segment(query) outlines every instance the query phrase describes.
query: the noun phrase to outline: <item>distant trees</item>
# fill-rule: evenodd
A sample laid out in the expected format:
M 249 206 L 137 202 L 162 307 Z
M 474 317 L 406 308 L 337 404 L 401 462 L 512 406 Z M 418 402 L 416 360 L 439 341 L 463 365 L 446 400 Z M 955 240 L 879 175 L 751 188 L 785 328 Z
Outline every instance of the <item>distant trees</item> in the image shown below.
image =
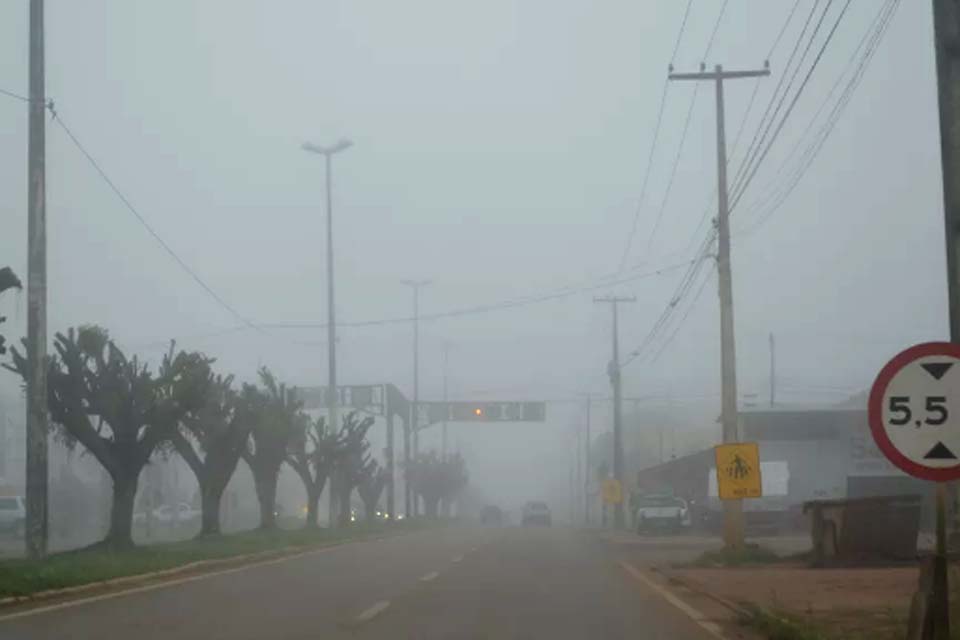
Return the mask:
M 339 512 L 339 526 L 346 526 L 350 524 L 351 507 L 351 497 L 354 490 L 361 481 L 364 467 L 370 462 L 369 447 L 366 435 L 375 420 L 370 416 L 360 419 L 355 411 L 344 417 L 340 432 L 342 445 L 335 462 L 335 472 L 337 476 L 337 490 L 339 494 L 340 505 Z
M 48 362 L 48 401 L 51 419 L 66 445 L 72 447 L 79 442 L 99 461 L 114 482 L 109 532 L 101 544 L 114 549 L 132 548 L 132 517 L 140 472 L 156 450 L 167 441 L 185 415 L 200 408 L 205 403 L 208 386 L 209 360 L 196 353 L 175 353 L 172 345 L 156 376 L 135 357 L 128 359 L 110 339 L 106 330 L 95 326 L 83 326 L 56 335 L 54 346 L 56 353 Z M 16 348 L 11 348 L 13 365 L 3 365 L 26 379 L 30 364 Z
M 312 420 L 305 415 L 298 423 L 289 444 L 286 462 L 299 476 L 305 488 L 307 500 L 306 528 L 318 528 L 318 505 L 321 495 L 344 444 L 339 434 L 326 428 L 326 420 L 322 417 Z
M 302 421 L 307 417 L 301 412 L 301 407 L 284 384 L 279 383 L 265 366 L 258 371 L 263 390 L 257 389 L 252 398 L 257 414 L 250 440 L 241 455 L 252 471 L 260 510 L 260 529 L 276 529 L 276 489 L 281 466 L 287 458 L 288 446 L 302 426 Z
M 11 288 L 22 289 L 22 285 L 20 281 L 14 273 L 9 267 L 0 268 L 0 295 Z M 6 354 L 5 340 L 4 336 L 0 334 L 0 355 Z M 0 316 L 0 325 L 7 319 L 3 316 Z
M 379 500 L 388 481 L 387 470 L 375 460 L 371 459 L 362 469 L 357 489 L 359 495 L 364 504 L 365 518 L 367 522 L 373 521 Z
M 208 370 L 208 394 L 203 405 L 186 414 L 177 428 L 173 429 L 170 435 L 171 445 L 193 471 L 199 485 L 201 501 L 201 535 L 215 535 L 220 533 L 220 505 L 224 491 L 238 465 L 259 415 L 260 399 L 257 389 L 251 385 L 244 385 L 239 393 L 233 389 L 233 377 L 217 375 Z
M 441 501 L 447 503 L 452 502 L 463 488 L 467 485 L 468 479 L 464 460 L 458 453 L 443 458 L 434 451 L 430 451 L 417 457 L 411 464 L 408 470 L 408 477 L 414 492 L 421 496 L 424 502 L 426 516 L 435 519 L 438 515 L 438 508 Z

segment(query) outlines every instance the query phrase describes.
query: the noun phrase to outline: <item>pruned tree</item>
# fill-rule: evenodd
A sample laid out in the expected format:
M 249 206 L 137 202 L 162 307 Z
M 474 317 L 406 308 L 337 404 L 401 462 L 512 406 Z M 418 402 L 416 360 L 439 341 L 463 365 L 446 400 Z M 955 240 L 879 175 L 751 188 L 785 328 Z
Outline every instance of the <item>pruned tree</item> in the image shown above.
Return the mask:
M 297 473 L 303 483 L 307 496 L 307 512 L 305 528 L 318 528 L 318 507 L 320 498 L 337 458 L 340 454 L 344 442 L 338 434 L 326 428 L 326 421 L 322 416 L 314 420 L 302 414 L 297 423 L 297 428 L 289 444 L 286 460 L 287 464 Z
M 10 267 L 4 267 L 0 269 L 0 294 L 10 289 L 22 289 L 22 284 Z M 0 356 L 6 353 L 5 339 L 3 335 L 0 335 Z M 6 317 L 0 315 L 0 324 L 6 321 Z
M 362 469 L 357 489 L 359 495 L 364 504 L 366 522 L 372 522 L 381 496 L 388 480 L 387 470 L 376 459 L 371 459 Z
M 174 355 L 173 345 L 155 377 L 137 357 L 129 358 L 110 340 L 106 330 L 95 326 L 84 326 L 56 335 L 54 346 L 56 353 L 48 362 L 48 402 L 51 419 L 65 445 L 73 448 L 78 442 L 92 454 L 110 475 L 113 482 L 113 497 L 110 516 L 110 529 L 101 544 L 110 548 L 119 549 L 132 547 L 132 516 L 140 473 L 155 452 L 171 435 L 185 415 L 203 405 L 206 400 L 209 360 L 200 354 L 183 352 Z M 26 379 L 31 363 L 15 348 L 11 348 L 13 365 L 3 365 Z
M 171 433 L 171 444 L 195 474 L 200 491 L 201 521 L 201 536 L 216 535 L 221 532 L 220 505 L 224 491 L 235 471 L 241 456 L 247 447 L 251 432 L 258 416 L 258 393 L 255 387 L 245 384 L 238 393 L 233 387 L 233 376 L 216 375 L 208 371 L 209 394 L 203 405 L 185 415 L 178 428 Z
M 408 477 L 414 492 L 423 498 L 426 517 L 434 518 L 438 517 L 438 507 L 441 501 L 451 502 L 467 484 L 468 478 L 464 460 L 458 453 L 442 458 L 433 450 L 419 456 L 411 462 L 408 472 Z
M 350 522 L 351 508 L 350 501 L 353 491 L 361 481 L 363 469 L 370 462 L 369 449 L 369 443 L 366 439 L 367 433 L 374 423 L 374 418 L 369 416 L 359 419 L 357 412 L 352 412 L 344 417 L 339 436 L 342 442 L 335 464 L 335 471 L 337 475 L 337 486 L 340 501 L 339 518 L 339 526 L 347 526 Z
M 260 510 L 260 529 L 276 529 L 276 493 L 279 471 L 287 456 L 288 449 L 300 427 L 302 418 L 301 405 L 286 386 L 280 383 L 265 366 L 258 371 L 263 389 L 257 389 L 251 398 L 255 404 L 255 419 L 249 442 L 241 455 L 252 471 Z

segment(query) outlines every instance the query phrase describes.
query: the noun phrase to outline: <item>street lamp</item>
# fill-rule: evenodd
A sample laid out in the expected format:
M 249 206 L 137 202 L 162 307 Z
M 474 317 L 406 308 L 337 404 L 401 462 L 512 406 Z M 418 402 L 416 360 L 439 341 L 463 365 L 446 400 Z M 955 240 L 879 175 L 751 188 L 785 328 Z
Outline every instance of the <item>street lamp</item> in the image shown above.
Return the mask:
M 338 401 L 336 371 L 336 337 L 334 281 L 333 226 L 331 168 L 331 156 L 347 149 L 354 143 L 345 138 L 327 147 L 306 142 L 300 147 L 305 151 L 323 155 L 325 160 L 326 205 L 327 213 L 327 294 L 328 320 L 327 324 L 328 334 L 328 404 L 329 428 L 335 431 L 337 427 L 338 415 Z M 331 527 L 333 523 L 335 500 L 331 499 Z M 335 495 L 331 485 L 331 496 Z M 334 485 L 334 477 L 329 480 Z
M 410 460 L 410 433 L 412 429 L 413 447 L 413 457 L 415 461 L 419 452 L 418 419 L 419 415 L 419 293 L 420 288 L 430 284 L 430 280 L 401 280 L 402 284 L 411 287 L 413 295 L 413 399 L 411 407 L 411 417 L 408 429 L 405 433 L 405 446 L 404 455 L 407 468 L 409 468 Z M 414 515 L 418 514 L 418 500 L 416 495 L 412 495 L 405 477 L 407 508 L 407 512 L 410 513 L 411 503 Z

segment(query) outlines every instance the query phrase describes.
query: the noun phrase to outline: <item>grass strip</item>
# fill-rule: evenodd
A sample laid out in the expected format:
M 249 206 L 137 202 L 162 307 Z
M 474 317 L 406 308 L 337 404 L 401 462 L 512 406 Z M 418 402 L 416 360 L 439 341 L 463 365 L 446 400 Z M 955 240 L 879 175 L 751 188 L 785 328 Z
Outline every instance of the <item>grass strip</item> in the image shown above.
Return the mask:
M 125 551 L 113 552 L 95 548 L 58 553 L 41 560 L 15 559 L 0 561 L 0 598 L 14 596 L 26 596 L 47 590 L 78 586 L 123 577 L 139 575 L 178 567 L 202 560 L 216 560 L 287 548 L 310 548 L 387 533 L 396 533 L 421 529 L 435 525 L 410 520 L 399 523 L 379 523 L 355 526 L 345 529 L 250 531 L 214 537 L 144 546 Z

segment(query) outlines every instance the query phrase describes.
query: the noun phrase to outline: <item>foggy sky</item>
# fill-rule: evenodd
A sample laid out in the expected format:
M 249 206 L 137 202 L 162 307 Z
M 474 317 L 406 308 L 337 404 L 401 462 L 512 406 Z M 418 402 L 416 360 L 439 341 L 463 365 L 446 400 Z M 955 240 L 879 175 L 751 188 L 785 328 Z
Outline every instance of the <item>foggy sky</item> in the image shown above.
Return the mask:
M 60 115 L 157 232 L 223 298 L 254 323 L 311 323 L 325 320 L 323 159 L 300 151 L 300 143 L 350 137 L 356 145 L 333 160 L 338 318 L 345 322 L 409 316 L 412 299 L 403 278 L 430 278 L 420 306 L 426 314 L 505 300 L 587 282 L 616 271 L 637 203 L 659 101 L 684 4 L 675 0 L 590 2 L 584 0 L 374 1 L 135 0 L 47 1 L 47 87 Z M 946 337 L 945 271 L 930 3 L 904 2 L 851 103 L 810 171 L 777 214 L 754 234 L 739 233 L 749 221 L 734 216 L 733 265 L 740 392 L 767 398 L 767 333 L 777 334 L 781 400 L 802 403 L 836 402 L 866 387 L 887 357 L 913 342 Z M 242 325 L 190 280 L 104 185 L 56 124 L 48 124 L 49 333 L 82 323 L 102 323 L 128 351 L 158 359 L 170 338 L 218 358 L 218 367 L 248 380 L 262 363 L 293 384 L 326 383 L 325 329 L 220 332 Z M 622 350 L 637 347 L 669 299 L 683 270 L 676 270 L 609 289 L 512 309 L 422 324 L 422 398 L 440 398 L 442 342 L 449 341 L 452 398 L 569 399 L 582 390 L 607 394 L 610 310 L 591 301 L 595 292 L 638 296 L 622 309 Z M 701 86 L 670 200 L 650 252 L 646 250 L 694 86 L 671 85 L 649 188 L 628 265 L 639 273 L 690 259 L 694 230 L 716 186 L 713 87 Z M 625 372 L 625 396 L 669 393 L 697 427 L 710 424 L 719 411 L 718 307 L 713 277 L 674 340 L 656 362 L 634 363 Z M 473 455 L 471 473 L 508 492 L 526 468 L 555 464 L 564 483 L 570 429 L 583 415 L 580 404 L 552 404 L 547 425 L 459 426 L 453 431 Z M 24 103 L 0 97 L 0 264 L 9 264 L 25 279 L 27 114 Z M 403 323 L 339 330 L 339 372 L 344 384 L 392 382 L 411 394 L 411 326 Z M 840 72 L 879 6 L 874 0 L 856 0 L 743 204 L 756 200 Z M 733 68 L 760 67 L 792 2 L 736 0 L 727 9 L 707 63 Z M 27 92 L 27 2 L 0 4 L 0 89 Z M 696 2 L 674 64 L 693 71 L 700 62 L 721 1 Z M 727 83 L 728 138 L 732 141 L 754 81 Z M 796 17 L 762 84 L 756 105 L 765 106 L 797 32 Z M 24 333 L 26 298 L 10 295 L 0 302 L 10 342 Z M 595 430 L 608 429 L 607 411 L 597 407 Z M 3 374 L 0 387 L 12 394 L 18 381 Z M 756 106 L 746 136 L 762 110 Z

